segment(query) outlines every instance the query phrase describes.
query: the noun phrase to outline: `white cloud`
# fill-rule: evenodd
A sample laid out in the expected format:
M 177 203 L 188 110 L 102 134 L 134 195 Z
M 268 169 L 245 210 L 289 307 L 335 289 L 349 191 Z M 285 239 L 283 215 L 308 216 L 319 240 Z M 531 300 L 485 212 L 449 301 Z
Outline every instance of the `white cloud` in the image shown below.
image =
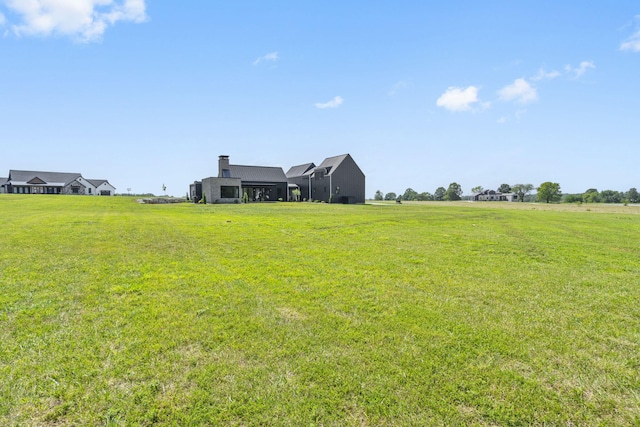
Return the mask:
M 560 76 L 561 74 L 560 72 L 553 70 L 555 71 L 550 71 L 548 72 L 542 68 L 540 68 L 535 76 L 531 78 L 532 81 L 549 80 L 551 80 Z
M 392 85 L 391 89 L 387 92 L 390 96 L 394 96 L 399 91 L 405 88 L 409 85 L 406 81 L 401 80 Z
M 634 52 L 640 52 L 640 30 L 639 30 L 620 45 L 620 50 L 628 50 Z
M 343 102 L 344 101 L 342 97 L 340 96 L 336 96 L 331 100 L 325 103 L 316 103 L 315 105 L 316 107 L 321 109 L 332 108 L 336 108 L 340 106 Z
M 3 14 L 0 11 L 0 26 L 4 25 L 6 21 L 6 20 Z
M 272 52 L 257 58 L 253 63 L 253 65 L 257 65 L 262 62 L 275 62 L 279 59 L 278 52 Z
M 640 52 L 640 28 L 637 31 L 623 42 L 622 42 L 620 46 L 620 50 L 636 52 Z M 640 23 L 640 15 L 636 16 L 636 20 Z
M 436 104 L 438 106 L 454 112 L 467 111 L 471 109 L 472 104 L 479 102 L 478 96 L 478 89 L 472 85 L 466 88 L 450 87 L 437 99 Z
M 85 42 L 100 40 L 107 28 L 120 21 L 126 21 L 138 23 L 146 21 L 145 6 L 145 0 L 3 0 L 7 7 L 22 18 L 22 22 L 11 27 L 13 31 L 17 36 L 28 35 L 38 35 L 42 36 L 59 35 L 70 36 L 78 40 Z
M 538 97 L 536 88 L 532 87 L 523 77 L 515 80 L 512 84 L 505 87 L 498 92 L 500 99 L 507 101 L 515 101 L 524 104 L 537 100 Z
M 584 61 L 580 63 L 580 65 L 576 68 L 571 67 L 573 66 L 567 65 L 565 66 L 565 70 L 569 73 L 570 73 L 574 74 L 576 78 L 578 78 L 582 76 L 588 69 L 592 69 L 596 67 L 595 66 L 593 62 L 589 61 Z

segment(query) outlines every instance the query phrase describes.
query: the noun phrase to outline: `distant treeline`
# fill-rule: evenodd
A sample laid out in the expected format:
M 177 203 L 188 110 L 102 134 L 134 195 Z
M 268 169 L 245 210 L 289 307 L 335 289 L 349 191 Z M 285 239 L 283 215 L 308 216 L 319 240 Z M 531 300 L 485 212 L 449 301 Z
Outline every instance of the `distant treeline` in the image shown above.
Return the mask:
M 546 182 L 535 188 L 532 184 L 503 184 L 496 190 L 500 193 L 517 193 L 519 201 L 528 202 L 536 201 L 549 203 L 553 202 L 576 203 L 640 203 L 640 195 L 635 187 L 625 192 L 612 190 L 599 191 L 592 187 L 583 193 L 571 194 L 562 194 L 559 183 Z M 374 200 L 401 201 L 450 201 L 472 199 L 474 195 L 484 191 L 484 187 L 478 186 L 471 189 L 471 195 L 464 196 L 461 186 L 455 182 L 450 184 L 448 188 L 438 187 L 434 193 L 426 192 L 420 193 L 408 187 L 401 195 L 391 192 L 384 194 L 379 190 L 375 192 Z M 535 189 L 537 194 L 530 194 Z

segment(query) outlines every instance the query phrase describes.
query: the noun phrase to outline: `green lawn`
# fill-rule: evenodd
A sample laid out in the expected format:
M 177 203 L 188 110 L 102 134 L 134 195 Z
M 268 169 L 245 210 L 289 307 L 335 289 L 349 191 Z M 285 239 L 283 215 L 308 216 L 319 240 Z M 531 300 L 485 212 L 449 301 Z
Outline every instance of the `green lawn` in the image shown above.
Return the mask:
M 304 203 L 229 205 L 139 205 L 129 198 L 0 195 L 0 426 L 142 426 L 271 425 L 316 426 L 455 425 L 640 425 L 640 207 L 608 207 L 489 203 L 439 203 L 348 206 Z

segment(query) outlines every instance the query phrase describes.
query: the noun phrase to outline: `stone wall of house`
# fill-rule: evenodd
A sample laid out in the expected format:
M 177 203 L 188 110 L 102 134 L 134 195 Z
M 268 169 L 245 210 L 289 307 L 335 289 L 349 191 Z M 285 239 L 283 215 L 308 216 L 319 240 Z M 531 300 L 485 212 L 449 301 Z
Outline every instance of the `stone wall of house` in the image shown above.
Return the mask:
M 240 203 L 242 199 L 241 178 L 224 178 L 210 177 L 202 180 L 202 190 L 203 200 L 206 196 L 206 203 Z M 223 198 L 221 194 L 221 187 L 238 187 L 238 198 Z

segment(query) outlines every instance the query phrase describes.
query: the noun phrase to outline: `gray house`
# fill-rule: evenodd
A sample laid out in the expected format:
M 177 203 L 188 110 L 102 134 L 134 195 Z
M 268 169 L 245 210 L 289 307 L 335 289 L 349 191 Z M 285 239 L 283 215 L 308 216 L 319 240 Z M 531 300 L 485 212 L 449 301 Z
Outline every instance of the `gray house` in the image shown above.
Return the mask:
M 190 188 L 189 192 L 191 200 L 195 203 L 198 203 L 202 198 L 202 181 L 194 181 L 194 183 L 190 184 Z
M 300 190 L 299 201 L 306 200 L 310 200 L 311 186 L 311 177 L 316 166 L 314 163 L 307 163 L 305 164 L 291 167 L 286 173 L 286 177 L 288 181 L 289 191 L 289 200 L 296 200 L 293 191 L 297 189 Z
M 8 179 L 9 178 L 4 178 L 0 177 L 0 194 L 6 192 L 5 189 L 5 184 L 7 183 Z
M 234 165 L 229 163 L 229 156 L 220 154 L 218 164 L 218 177 L 210 177 L 202 180 L 202 196 L 206 198 L 208 203 L 237 203 L 247 195 L 248 201 L 267 201 L 288 200 L 287 185 L 287 179 L 281 167 L 274 167 Z
M 95 195 L 115 195 L 115 188 L 107 180 L 101 179 L 84 179 L 81 174 L 77 173 L 13 170 L 9 170 L 9 175 L 2 187 L 6 193 L 21 194 L 72 194 Z
M 327 202 L 349 204 L 365 202 L 365 176 L 364 174 L 349 154 L 342 155 L 326 158 L 319 166 L 315 167 L 310 175 L 310 194 L 308 199 L 313 200 L 319 200 Z

